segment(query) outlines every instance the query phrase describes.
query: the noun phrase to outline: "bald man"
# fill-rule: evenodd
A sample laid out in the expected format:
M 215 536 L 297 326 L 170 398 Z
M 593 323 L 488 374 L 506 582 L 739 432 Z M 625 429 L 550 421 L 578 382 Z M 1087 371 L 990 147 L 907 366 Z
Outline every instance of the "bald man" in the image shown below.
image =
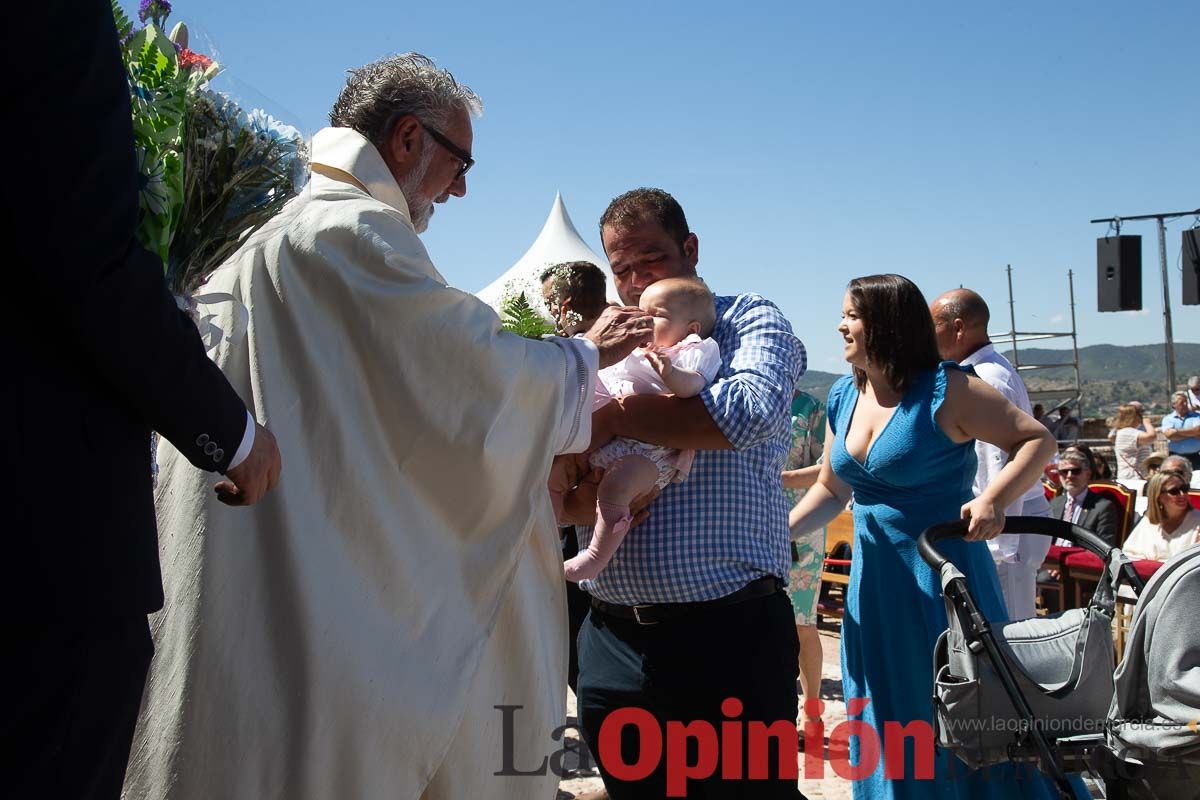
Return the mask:
M 1033 415 L 1026 388 L 1013 365 L 994 348 L 987 334 L 990 312 L 983 298 L 969 289 L 957 289 L 945 293 L 934 300 L 930 307 L 941 357 L 973 368 L 978 376 L 1026 413 Z M 1036 613 L 1036 575 L 1051 544 L 1050 537 L 1031 535 L 1003 534 L 988 542 L 997 569 L 1010 620 L 1032 618 Z M 973 489 L 977 497 L 1008 461 L 1008 453 L 993 445 L 977 440 L 976 449 L 978 464 Z M 1049 505 L 1039 482 L 1035 482 L 1025 494 L 1005 510 L 1006 516 L 1049 516 Z

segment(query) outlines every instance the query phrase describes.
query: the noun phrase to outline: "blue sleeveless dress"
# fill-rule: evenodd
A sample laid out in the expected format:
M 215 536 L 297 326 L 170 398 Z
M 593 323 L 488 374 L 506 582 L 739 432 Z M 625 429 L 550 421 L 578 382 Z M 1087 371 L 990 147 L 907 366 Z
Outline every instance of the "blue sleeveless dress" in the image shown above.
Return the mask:
M 956 444 L 936 425 L 935 414 L 945 396 L 947 369 L 960 369 L 952 362 L 943 362 L 938 368 L 917 376 L 861 463 L 847 452 L 845 442 L 859 394 L 851 375 L 837 381 L 828 397 L 828 418 L 835 438 L 830 455 L 832 471 L 854 490 L 854 545 L 842 634 L 843 692 L 850 711 L 854 698 L 870 699 L 859 717 L 874 729 L 883 745 L 875 772 L 853 783 L 854 798 L 953 799 L 1056 797 L 1049 783 L 1024 766 L 1019 770 L 1009 765 L 971 772 L 950 753 L 936 751 L 934 780 L 916 780 L 912 740 L 905 744 L 905 780 L 885 779 L 883 750 L 886 746 L 885 722 L 932 721 L 932 658 L 936 640 L 947 624 L 938 575 L 920 558 L 915 542 L 920 533 L 932 524 L 959 518 L 961 505 L 973 498 L 972 482 L 976 472 L 974 441 Z M 990 622 L 1008 619 L 994 565 L 986 543 L 957 539 L 939 543 L 939 550 L 966 575 L 972 596 Z M 862 764 L 863 743 L 858 737 L 850 738 L 850 764 Z M 1078 782 L 1078 797 L 1091 797 Z

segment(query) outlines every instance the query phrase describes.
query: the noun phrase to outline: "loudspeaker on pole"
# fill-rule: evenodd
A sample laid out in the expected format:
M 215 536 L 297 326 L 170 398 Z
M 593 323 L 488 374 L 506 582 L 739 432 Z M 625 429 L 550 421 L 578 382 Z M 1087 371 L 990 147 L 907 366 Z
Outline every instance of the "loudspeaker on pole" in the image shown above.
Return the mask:
M 1137 310 L 1142 309 L 1141 264 L 1141 235 L 1119 235 L 1097 239 L 1098 310 L 1102 312 Z
M 1193 228 L 1182 231 L 1182 270 L 1183 274 L 1182 289 L 1182 304 L 1187 305 L 1200 305 L 1200 228 Z

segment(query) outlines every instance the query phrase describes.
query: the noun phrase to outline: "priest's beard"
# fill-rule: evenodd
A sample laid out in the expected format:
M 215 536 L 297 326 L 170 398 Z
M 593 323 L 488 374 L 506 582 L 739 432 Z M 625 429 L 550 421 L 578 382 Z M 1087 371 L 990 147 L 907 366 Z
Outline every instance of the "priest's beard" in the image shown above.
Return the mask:
M 433 155 L 433 147 L 425 147 L 416 168 L 400 183 L 401 190 L 408 204 L 410 217 L 416 232 L 421 234 L 427 229 L 431 217 L 434 211 L 433 200 L 425 198 L 421 193 L 420 186 L 427 174 Z

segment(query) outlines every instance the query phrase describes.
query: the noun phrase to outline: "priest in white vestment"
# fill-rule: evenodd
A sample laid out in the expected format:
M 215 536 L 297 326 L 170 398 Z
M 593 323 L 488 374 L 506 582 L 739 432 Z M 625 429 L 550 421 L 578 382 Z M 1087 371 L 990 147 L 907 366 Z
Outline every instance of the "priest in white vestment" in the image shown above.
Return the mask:
M 536 772 L 562 744 L 551 735 L 564 719 L 566 641 L 561 553 L 545 484 L 553 456 L 587 448 L 592 390 L 598 365 L 614 363 L 650 337 L 651 320 L 637 311 L 609 309 L 588 339 L 533 341 L 502 332 L 494 311 L 473 296 L 447 286 L 419 240 L 435 204 L 465 193 L 475 95 L 425 58 L 409 53 L 357 69 L 313 143 L 311 184 L 207 281 L 204 292 L 235 298 L 203 309 L 225 336 L 213 357 L 257 418 L 273 430 L 288 458 L 277 490 L 250 513 L 218 503 L 204 475 L 165 442 L 159 452 L 158 514 L 167 600 L 153 622 L 156 647 L 125 785 L 126 797 L 255 800 L 262 798 L 553 798 L 558 778 L 548 769 L 534 775 L 494 775 L 502 771 Z

